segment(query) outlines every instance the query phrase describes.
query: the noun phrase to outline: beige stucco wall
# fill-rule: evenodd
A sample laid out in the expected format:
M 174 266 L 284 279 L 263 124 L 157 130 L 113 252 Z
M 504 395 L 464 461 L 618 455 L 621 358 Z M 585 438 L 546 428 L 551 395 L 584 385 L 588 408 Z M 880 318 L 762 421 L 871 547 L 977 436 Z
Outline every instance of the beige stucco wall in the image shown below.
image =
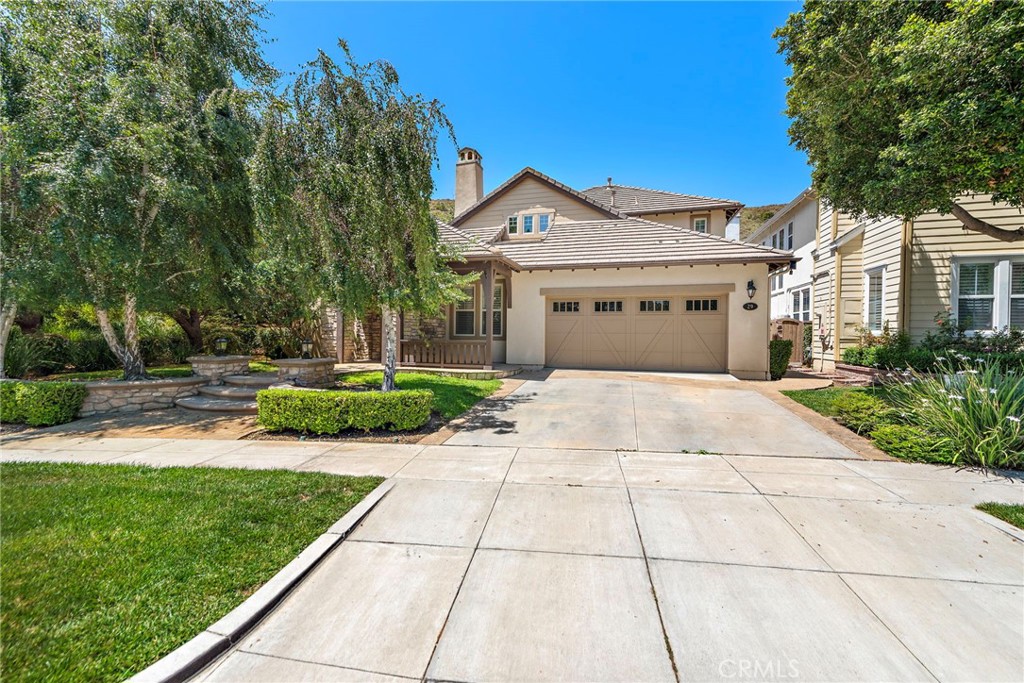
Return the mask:
M 728 221 L 724 210 L 716 210 L 712 211 L 680 212 L 645 214 L 639 217 L 645 220 L 692 229 L 692 218 L 703 216 L 709 217 L 709 233 L 715 235 L 724 237 Z M 627 206 L 622 210 L 628 210 Z
M 554 221 L 582 221 L 607 219 L 606 215 L 575 198 L 566 195 L 530 177 L 526 177 L 513 188 L 477 213 L 459 223 L 459 227 L 475 228 L 504 226 L 507 216 L 529 208 L 540 208 L 553 209 L 556 215 Z
M 728 370 L 735 376 L 746 379 L 768 379 L 768 331 L 769 295 L 767 279 L 768 266 L 763 264 L 654 268 L 534 271 L 514 274 L 512 282 L 512 305 L 508 310 L 507 363 L 542 366 L 545 361 L 545 338 L 546 298 L 540 294 L 542 288 L 567 287 L 627 287 L 651 285 L 732 285 L 734 290 L 728 297 Z M 747 282 L 753 279 L 758 289 L 754 301 L 759 305 L 756 311 L 746 311 L 741 307 L 749 300 L 746 293 Z

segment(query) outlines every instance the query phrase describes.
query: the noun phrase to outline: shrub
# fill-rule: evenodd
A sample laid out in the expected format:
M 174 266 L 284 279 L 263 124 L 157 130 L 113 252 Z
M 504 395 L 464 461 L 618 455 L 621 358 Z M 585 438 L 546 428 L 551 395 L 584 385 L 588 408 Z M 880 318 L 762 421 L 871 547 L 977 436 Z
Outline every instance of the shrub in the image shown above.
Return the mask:
M 837 419 L 852 430 L 859 434 L 863 434 L 891 421 L 892 411 L 886 403 L 880 399 L 860 391 L 852 392 L 853 391 L 839 395 L 834 402 L 832 408 Z
M 81 372 L 114 369 L 121 365 L 100 332 L 91 330 L 69 330 L 66 335 L 67 341 L 67 355 L 65 364 Z
M 7 423 L 23 423 L 33 426 L 48 426 L 72 421 L 81 408 L 87 393 L 85 386 L 68 382 L 23 382 L 5 381 L 0 384 L 0 421 Z
M 900 379 L 887 381 L 890 402 L 907 417 L 908 422 L 943 440 L 950 448 L 952 464 L 1021 469 L 1024 464 L 1024 373 L 1005 369 L 997 363 L 977 363 L 959 356 L 954 362 L 948 359 L 936 360 L 935 374 L 928 376 L 913 371 Z
M 17 326 L 12 325 L 4 355 L 4 371 L 7 377 L 22 378 L 46 365 L 46 347 L 33 335 L 24 335 Z
M 269 389 L 257 392 L 258 418 L 260 424 L 270 431 L 291 430 L 321 434 L 334 434 L 350 428 L 369 430 L 381 428 L 394 431 L 417 429 L 429 420 L 433 398 L 432 392 L 423 390 L 403 390 L 388 392 L 366 391 L 317 391 L 297 389 Z
M 899 424 L 885 424 L 878 427 L 869 433 L 876 446 L 891 456 L 902 459 L 936 463 L 950 463 L 953 459 L 953 453 L 944 439 L 936 437 L 915 426 Z
M 804 351 L 804 364 L 810 366 L 813 359 L 814 331 L 813 327 L 809 322 L 805 322 L 803 328 L 803 336 L 802 340 Z
M 793 342 L 789 340 L 775 339 L 770 341 L 769 349 L 770 355 L 770 375 L 772 380 L 776 380 L 781 379 L 786 372 L 792 352 Z

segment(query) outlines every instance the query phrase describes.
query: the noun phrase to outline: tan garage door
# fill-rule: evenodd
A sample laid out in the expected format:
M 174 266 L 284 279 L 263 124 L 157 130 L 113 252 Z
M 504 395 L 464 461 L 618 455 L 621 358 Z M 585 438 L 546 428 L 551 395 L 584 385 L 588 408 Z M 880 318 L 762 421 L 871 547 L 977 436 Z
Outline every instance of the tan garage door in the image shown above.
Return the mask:
M 546 329 L 546 364 L 551 367 L 608 369 L 636 369 L 690 371 L 724 371 L 727 366 L 726 296 L 670 296 L 620 297 L 603 295 L 599 297 L 549 298 L 547 302 Z

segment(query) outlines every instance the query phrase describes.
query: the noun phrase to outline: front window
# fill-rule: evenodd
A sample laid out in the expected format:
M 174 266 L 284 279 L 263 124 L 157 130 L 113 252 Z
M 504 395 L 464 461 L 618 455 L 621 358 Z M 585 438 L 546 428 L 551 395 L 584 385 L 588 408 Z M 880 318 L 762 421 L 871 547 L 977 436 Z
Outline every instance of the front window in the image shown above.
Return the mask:
M 538 227 L 540 232 L 543 233 L 547 232 L 550 222 L 550 214 L 542 214 L 538 216 Z
M 784 287 L 784 275 L 781 271 L 770 278 L 771 288 L 773 292 L 781 291 Z
M 866 309 L 865 322 L 868 329 L 873 332 L 881 332 L 883 325 L 884 291 L 884 268 L 866 273 Z
M 970 330 L 991 330 L 994 326 L 993 316 L 995 297 L 995 262 L 986 263 L 963 263 L 959 265 L 957 296 L 958 300 L 957 313 L 958 320 Z
M 1010 293 L 1009 312 L 1009 323 L 1011 327 L 1024 328 L 1024 262 L 1011 263 Z
M 503 333 L 503 307 L 504 297 L 503 295 L 504 287 L 502 283 L 496 283 L 494 289 L 492 303 L 493 336 L 500 337 Z M 487 326 L 486 311 L 481 310 L 481 336 L 487 335 Z
M 462 290 L 465 298 L 456 303 L 455 310 L 454 332 L 455 336 L 475 336 L 476 287 L 467 287 Z
M 707 233 L 708 221 L 708 217 L 698 217 L 693 219 L 693 229 L 698 232 L 703 233 Z
M 523 215 L 522 220 L 523 234 L 532 234 L 534 229 L 534 215 Z
M 518 234 L 518 216 L 511 216 L 507 218 L 508 234 L 512 235 Z

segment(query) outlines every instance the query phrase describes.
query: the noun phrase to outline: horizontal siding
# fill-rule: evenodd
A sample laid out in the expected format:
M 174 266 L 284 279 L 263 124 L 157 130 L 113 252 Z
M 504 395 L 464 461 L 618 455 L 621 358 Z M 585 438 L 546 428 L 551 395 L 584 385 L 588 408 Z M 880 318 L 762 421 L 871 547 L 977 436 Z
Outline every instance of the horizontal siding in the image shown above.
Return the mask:
M 891 217 L 869 223 L 865 228 L 863 239 L 863 254 L 862 273 L 885 266 L 883 317 L 893 332 L 899 329 L 899 292 L 901 276 L 900 259 L 900 249 L 903 223 L 901 219 Z
M 460 228 L 477 228 L 504 225 L 506 218 L 517 211 L 532 208 L 542 208 L 553 209 L 556 214 L 555 221 L 581 221 L 607 219 L 606 215 L 581 201 L 566 195 L 532 178 L 527 177 L 493 202 L 460 224 Z
M 934 320 L 937 314 L 944 312 L 950 307 L 951 283 L 951 261 L 955 257 L 990 255 L 1019 255 L 1024 253 L 1021 243 L 1004 242 L 973 231 L 965 230 L 959 220 L 952 216 L 930 213 L 915 219 L 913 225 L 910 289 L 911 293 L 910 332 L 916 340 L 935 327 Z M 962 198 L 958 203 L 975 216 L 1002 228 L 1018 228 L 1024 221 L 1024 214 L 1020 209 L 1004 204 L 994 204 L 988 194 Z

